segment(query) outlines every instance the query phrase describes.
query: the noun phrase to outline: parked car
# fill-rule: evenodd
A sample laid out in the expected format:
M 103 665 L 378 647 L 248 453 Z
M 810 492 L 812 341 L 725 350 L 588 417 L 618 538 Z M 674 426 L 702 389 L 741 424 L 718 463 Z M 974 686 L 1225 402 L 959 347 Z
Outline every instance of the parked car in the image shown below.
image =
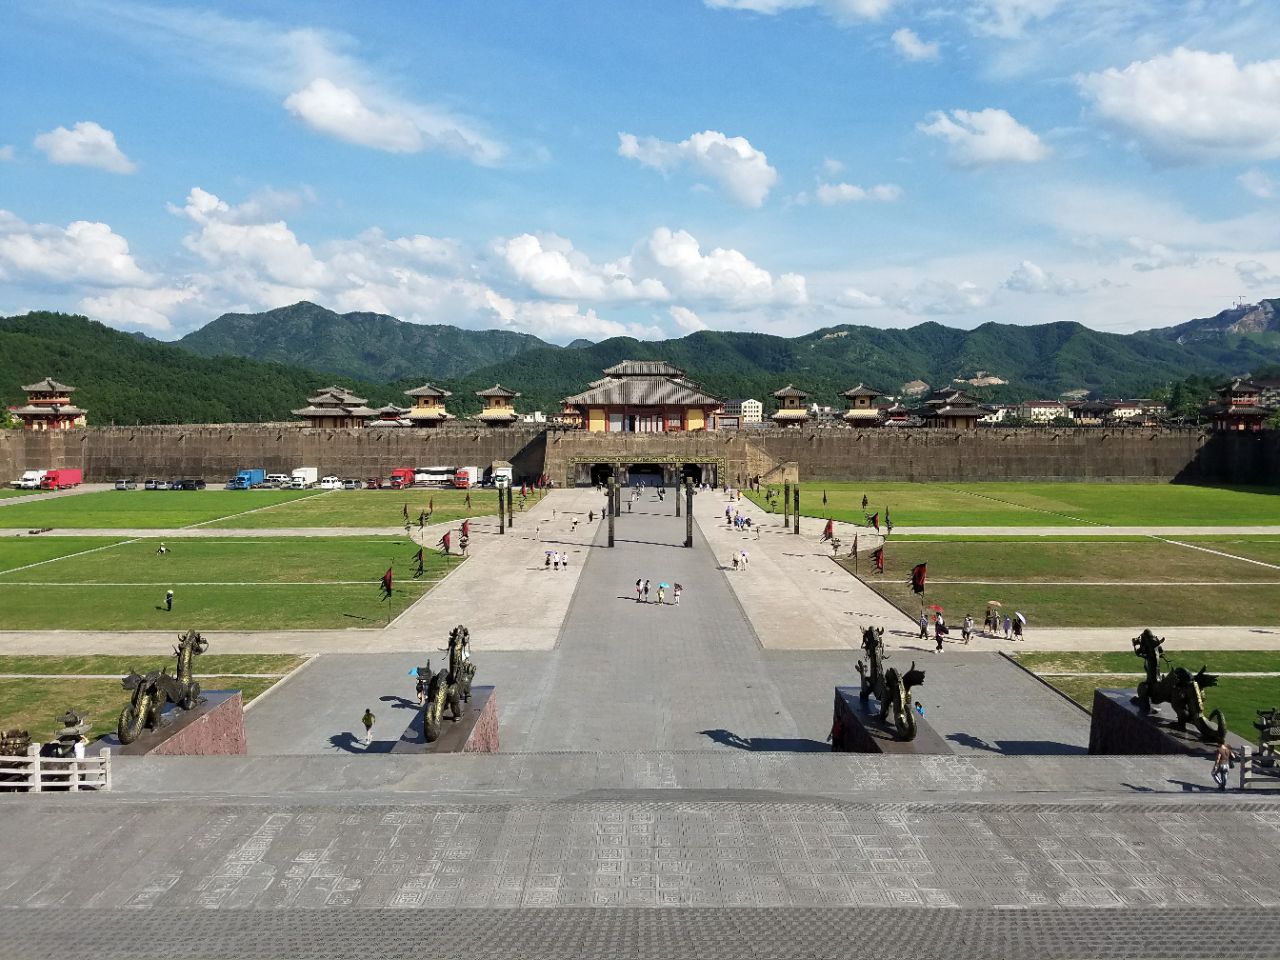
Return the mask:
M 369 477 L 366 482 L 366 488 L 373 490 L 379 489 L 382 485 L 382 481 L 380 477 Z
M 320 490 L 337 490 L 342 489 L 342 481 L 337 476 L 327 476 L 320 480 L 318 486 Z
M 292 479 L 290 475 L 282 474 L 268 474 L 265 478 L 265 482 L 268 486 L 277 487 L 284 487 L 289 485 Z
M 173 482 L 172 488 L 182 490 L 205 490 L 207 485 L 205 480 L 196 478 L 183 478 Z
M 143 486 L 145 490 L 155 490 L 160 488 L 156 485 L 161 482 L 154 478 L 147 478 L 145 481 Z
M 156 484 L 148 489 L 163 490 L 168 490 L 172 489 L 172 483 L 168 480 L 162 479 L 158 479 L 153 482 Z
M 363 488 L 364 484 L 359 479 L 346 479 L 342 481 L 342 488 L 345 490 L 358 490 Z
M 131 478 L 126 478 L 124 479 L 120 479 L 115 482 L 115 490 L 133 490 L 137 489 L 137 482 Z

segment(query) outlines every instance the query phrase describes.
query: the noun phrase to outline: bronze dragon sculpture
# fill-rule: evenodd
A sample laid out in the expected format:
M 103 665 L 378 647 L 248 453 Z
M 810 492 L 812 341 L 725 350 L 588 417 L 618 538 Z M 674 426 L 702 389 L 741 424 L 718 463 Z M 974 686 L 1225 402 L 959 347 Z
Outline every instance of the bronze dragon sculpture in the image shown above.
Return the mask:
M 173 649 L 176 656 L 176 674 L 171 676 L 165 670 L 148 672 L 145 676 L 133 671 L 122 680 L 122 687 L 132 692 L 131 700 L 120 713 L 117 730 L 121 744 L 131 744 L 146 729 L 155 729 L 159 724 L 162 711 L 166 704 L 173 703 L 186 710 L 193 709 L 200 701 L 201 689 L 193 674 L 194 658 L 206 652 L 208 644 L 197 631 L 190 630 L 179 638 L 179 644 Z
M 924 682 L 925 672 L 916 668 L 914 660 L 910 669 L 900 675 L 895 667 L 883 668 L 887 656 L 884 652 L 883 627 L 866 627 L 863 631 L 862 646 L 867 655 L 867 664 L 860 659 L 856 665 L 861 678 L 860 699 L 865 706 L 870 696 L 875 696 L 880 708 L 879 718 L 883 723 L 891 712 L 898 739 L 908 741 L 915 739 L 917 729 L 909 691 Z
M 1159 660 L 1167 660 L 1163 652 L 1164 638 L 1158 637 L 1148 628 L 1138 637 L 1132 639 L 1134 654 L 1144 661 L 1145 679 L 1138 684 L 1137 695 L 1131 699 L 1143 713 L 1149 713 L 1153 704 L 1169 703 L 1176 716 L 1175 728 L 1185 730 L 1188 723 L 1193 724 L 1206 742 L 1223 743 L 1226 737 L 1226 722 L 1221 710 L 1216 708 L 1205 717 L 1203 690 L 1217 684 L 1217 675 L 1207 674 L 1205 665 L 1194 676 L 1186 667 L 1174 667 L 1161 677 L 1159 670 Z
M 470 702 L 472 682 L 476 669 L 469 652 L 469 630 L 460 624 L 451 631 L 448 646 L 449 666 L 432 675 L 429 660 L 423 672 L 430 677 L 425 693 L 424 735 L 427 742 L 434 742 L 439 738 L 446 708 L 450 711 L 452 721 L 457 722 L 465 714 L 465 705 Z

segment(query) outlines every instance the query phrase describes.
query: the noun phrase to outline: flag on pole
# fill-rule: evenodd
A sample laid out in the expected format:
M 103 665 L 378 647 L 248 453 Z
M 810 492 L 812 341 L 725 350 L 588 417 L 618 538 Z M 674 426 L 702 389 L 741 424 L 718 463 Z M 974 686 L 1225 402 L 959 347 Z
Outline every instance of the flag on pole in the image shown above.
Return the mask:
M 438 542 L 437 546 L 441 546 L 444 552 L 447 556 L 450 552 L 451 540 L 451 533 L 446 531 Z
M 880 529 L 879 518 L 879 513 L 873 515 L 870 519 L 870 523 L 874 528 L 878 533 Z
M 832 520 L 828 519 L 823 531 L 821 539 L 822 542 L 828 541 L 832 539 L 834 535 L 833 524 Z
M 858 546 L 858 535 L 855 531 L 851 555 L 856 555 Z
M 470 537 L 470 523 L 469 519 L 465 519 L 462 524 L 461 529 L 461 535 L 464 537 Z
M 824 488 L 823 494 L 823 498 L 822 502 L 825 507 L 828 503 L 827 492 Z
M 392 593 L 393 577 L 393 570 L 389 566 L 381 579 L 382 600 L 385 600 L 391 597 Z
M 420 547 L 415 555 L 414 559 L 416 563 L 416 569 L 414 575 L 414 579 L 418 579 L 421 578 L 424 572 L 424 550 Z
M 883 547 L 879 547 L 871 554 L 878 573 L 883 573 L 884 567 L 884 554 Z
M 885 508 L 885 523 L 887 533 L 892 533 L 893 525 L 891 519 L 890 511 L 888 507 Z
M 406 502 L 402 508 L 402 513 L 403 519 L 407 521 L 409 518 L 408 506 Z
M 434 499 L 432 496 L 429 501 L 428 514 L 434 513 Z
M 913 592 L 920 594 L 925 593 L 926 577 L 926 563 L 921 563 L 914 566 L 911 573 L 911 581 Z

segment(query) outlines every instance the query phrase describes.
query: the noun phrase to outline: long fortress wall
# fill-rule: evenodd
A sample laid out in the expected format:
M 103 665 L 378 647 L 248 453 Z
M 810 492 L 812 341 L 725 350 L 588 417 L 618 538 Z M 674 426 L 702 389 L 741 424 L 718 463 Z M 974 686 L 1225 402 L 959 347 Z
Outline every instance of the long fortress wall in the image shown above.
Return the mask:
M 675 434 L 597 434 L 522 426 L 505 429 L 482 428 L 315 430 L 292 425 L 233 425 L 98 426 L 56 434 L 0 430 L 0 480 L 8 480 L 33 467 L 81 467 L 90 482 L 126 477 L 198 476 L 212 482 L 225 480 L 243 467 L 263 467 L 269 472 L 286 472 L 303 464 L 344 477 L 387 476 L 395 466 L 486 465 L 497 459 L 512 462 L 518 477 L 532 479 L 545 472 L 559 484 L 574 476 L 577 464 L 595 462 L 641 463 L 650 461 L 718 464 L 719 477 L 733 483 L 794 462 L 803 482 L 849 479 L 933 482 L 1020 480 L 1065 480 L 1111 482 L 1160 481 L 1280 484 L 1280 431 L 1220 435 L 1199 429 L 1081 428 L 983 429 L 971 431 L 875 429 L 861 430 L 776 429 Z

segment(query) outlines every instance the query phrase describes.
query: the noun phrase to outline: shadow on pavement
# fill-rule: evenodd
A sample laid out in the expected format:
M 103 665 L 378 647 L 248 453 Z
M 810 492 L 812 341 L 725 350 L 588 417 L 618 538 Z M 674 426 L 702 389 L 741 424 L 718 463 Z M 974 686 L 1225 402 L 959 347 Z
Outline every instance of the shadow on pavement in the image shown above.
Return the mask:
M 363 746 L 359 739 L 353 734 L 349 732 L 330 736 L 329 741 L 334 748 L 353 754 L 383 754 L 390 753 L 394 745 L 394 741 L 374 741 L 367 747 Z
M 1087 747 L 1078 745 L 1045 740 L 1000 740 L 993 743 L 967 733 L 951 733 L 944 738 L 949 741 L 971 749 L 978 749 L 1011 756 L 1055 756 L 1084 755 L 1088 753 Z
M 753 752 L 830 752 L 832 747 L 827 743 L 805 738 L 782 738 L 760 737 L 745 738 L 724 729 L 700 730 L 700 734 L 706 736 L 717 744 Z
M 411 709 L 418 709 L 422 706 L 416 702 L 397 695 L 384 695 L 379 698 L 381 702 L 390 703 L 396 708 Z

